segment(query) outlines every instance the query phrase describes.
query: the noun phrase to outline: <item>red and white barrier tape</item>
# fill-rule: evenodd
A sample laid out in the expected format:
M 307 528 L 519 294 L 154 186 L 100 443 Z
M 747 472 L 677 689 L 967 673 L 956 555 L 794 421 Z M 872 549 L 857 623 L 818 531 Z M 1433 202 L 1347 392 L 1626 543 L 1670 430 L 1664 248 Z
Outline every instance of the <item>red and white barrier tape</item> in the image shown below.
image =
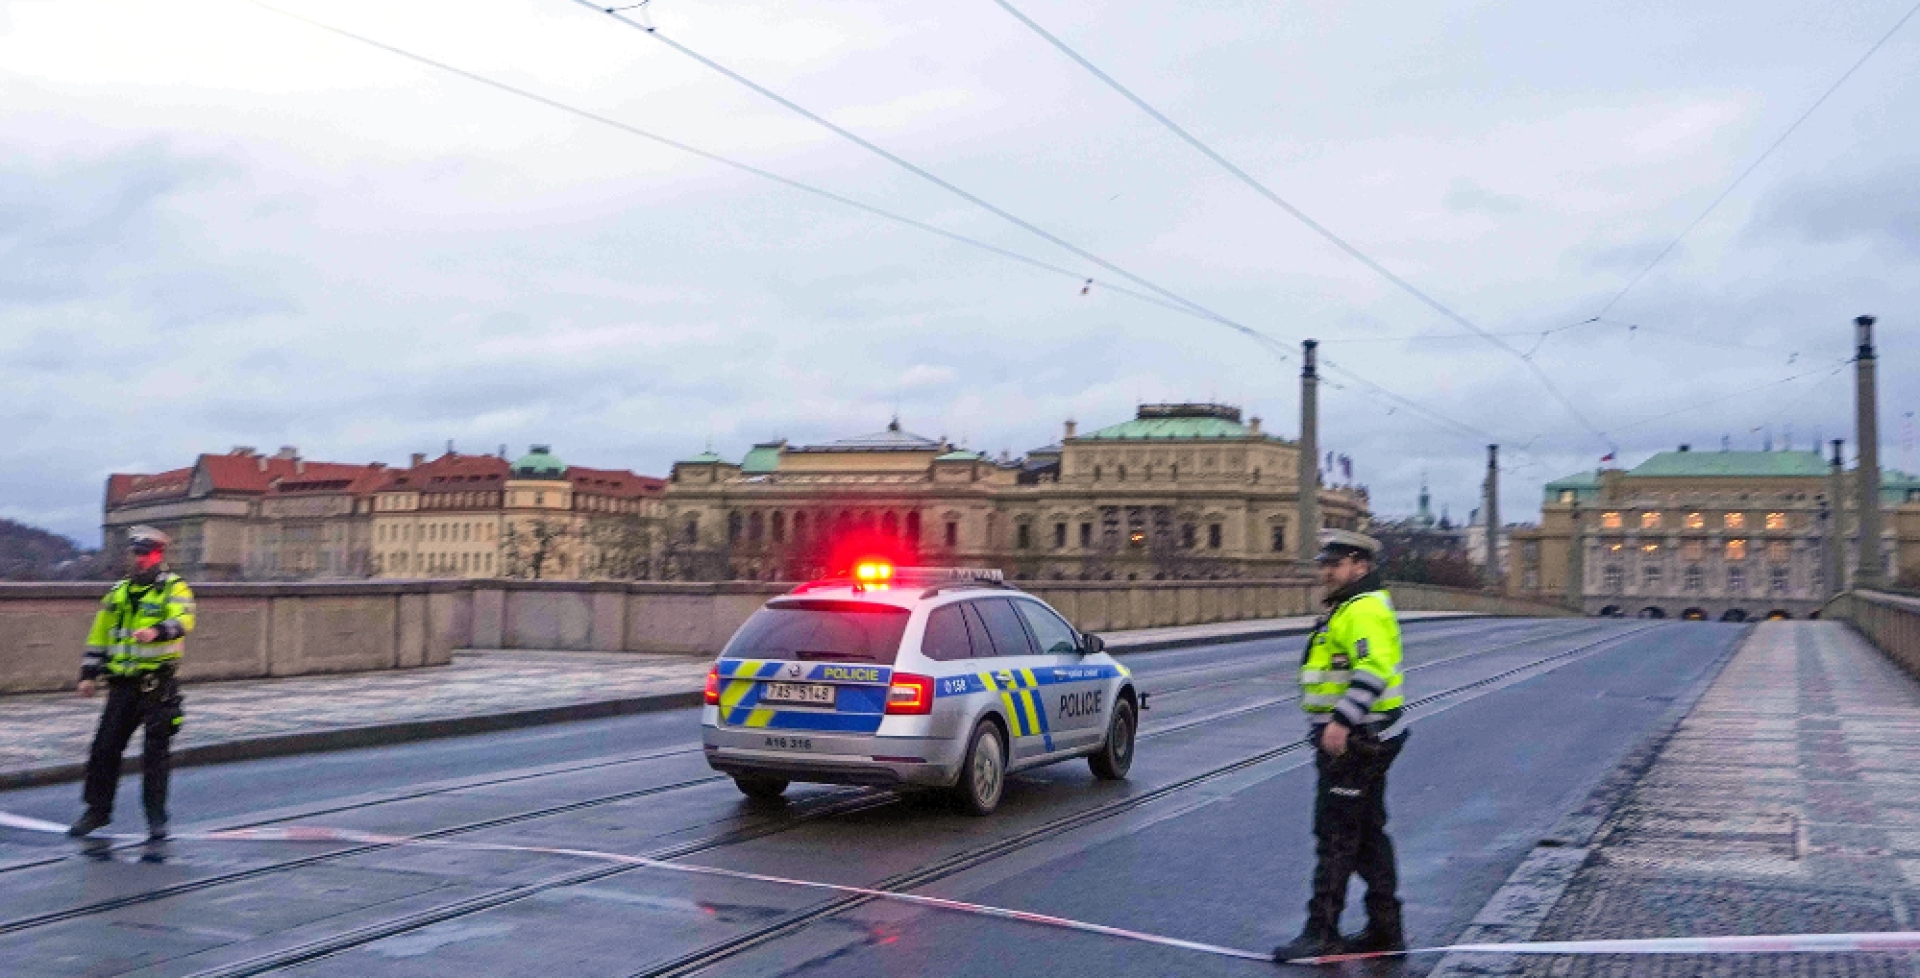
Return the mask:
M 426 839 L 321 827 L 288 826 L 178 834 L 174 839 L 192 841 L 319 843 L 345 843 L 542 854 L 571 857 L 673 872 L 836 892 L 1064 929 L 1238 959 L 1270 961 L 1269 954 L 1102 925 L 1062 917 L 923 895 L 780 877 L 593 850 Z M 1569 941 L 1498 944 L 1461 944 L 1382 953 L 1344 954 L 1295 959 L 1288 963 L 1318 965 L 1402 955 L 1460 952 L 1544 955 L 1646 954 L 1687 955 L 1884 952 L 1920 951 L 1920 932 L 1871 933 Z M 0 827 L 41 833 L 64 834 L 65 826 L 0 811 Z M 114 835 L 94 837 L 134 841 L 138 836 Z

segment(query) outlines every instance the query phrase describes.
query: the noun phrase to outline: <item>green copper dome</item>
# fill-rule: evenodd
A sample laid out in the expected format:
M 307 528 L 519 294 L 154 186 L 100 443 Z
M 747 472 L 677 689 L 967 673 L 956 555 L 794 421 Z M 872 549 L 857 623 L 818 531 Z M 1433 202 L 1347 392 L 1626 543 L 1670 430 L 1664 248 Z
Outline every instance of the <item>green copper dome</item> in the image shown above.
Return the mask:
M 517 477 L 563 479 L 568 467 L 561 459 L 551 453 L 550 446 L 544 445 L 535 445 L 530 447 L 530 452 L 514 463 L 512 467 L 513 474 Z

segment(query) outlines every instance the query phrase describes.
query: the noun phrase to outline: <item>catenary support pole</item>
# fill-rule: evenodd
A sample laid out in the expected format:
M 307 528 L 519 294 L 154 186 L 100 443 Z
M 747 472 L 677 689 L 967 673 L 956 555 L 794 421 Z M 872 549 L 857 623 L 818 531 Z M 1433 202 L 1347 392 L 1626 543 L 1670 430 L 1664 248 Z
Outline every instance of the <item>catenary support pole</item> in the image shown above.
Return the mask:
M 1308 339 L 1303 342 L 1303 364 L 1301 376 L 1301 426 L 1297 478 L 1298 494 L 1297 498 L 1298 552 L 1301 562 L 1310 564 L 1317 552 L 1320 521 L 1318 493 L 1319 487 L 1319 456 L 1317 432 L 1317 340 Z
M 1833 439 L 1828 492 L 1829 510 L 1825 558 L 1828 578 L 1827 598 L 1847 590 L 1847 548 L 1848 530 L 1844 470 L 1843 439 Z
M 1483 508 L 1485 528 L 1487 577 L 1493 586 L 1504 592 L 1506 587 L 1500 555 L 1500 539 L 1502 527 L 1499 508 L 1498 445 L 1488 445 L 1487 470 L 1483 486 Z
M 1874 589 L 1884 586 L 1884 560 L 1881 549 L 1881 513 L 1879 503 L 1880 474 L 1877 456 L 1878 443 L 1877 430 L 1876 359 L 1872 331 L 1876 317 L 1864 315 L 1855 319 L 1857 334 L 1856 379 L 1857 415 L 1856 442 L 1859 455 L 1855 475 L 1856 524 L 1858 528 L 1858 557 L 1853 582 L 1856 589 Z

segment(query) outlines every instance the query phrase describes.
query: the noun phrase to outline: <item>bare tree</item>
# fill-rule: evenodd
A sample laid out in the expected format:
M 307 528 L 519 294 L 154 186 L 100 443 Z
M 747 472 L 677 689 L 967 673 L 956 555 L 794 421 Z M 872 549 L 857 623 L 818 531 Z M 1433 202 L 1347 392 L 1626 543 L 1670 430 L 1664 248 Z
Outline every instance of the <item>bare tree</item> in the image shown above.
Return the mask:
M 597 575 L 620 580 L 645 580 L 654 577 L 655 529 L 648 520 L 636 514 L 624 514 L 619 516 L 592 520 L 584 532 L 585 553 L 583 559 L 591 562 L 591 571 Z
M 573 529 L 564 522 L 542 516 L 525 523 L 511 522 L 502 538 L 502 558 L 504 577 L 542 579 L 564 570 L 564 552 L 575 536 Z

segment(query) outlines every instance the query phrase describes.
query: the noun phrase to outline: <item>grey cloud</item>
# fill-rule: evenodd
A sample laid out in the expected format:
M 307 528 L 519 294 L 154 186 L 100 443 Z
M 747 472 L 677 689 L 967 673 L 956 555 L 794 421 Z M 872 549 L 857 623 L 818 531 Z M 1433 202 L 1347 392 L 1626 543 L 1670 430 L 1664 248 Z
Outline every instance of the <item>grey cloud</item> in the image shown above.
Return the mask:
M 1867 173 L 1850 173 L 1797 180 L 1770 196 L 1762 205 L 1748 240 L 1763 241 L 1791 238 L 1815 244 L 1841 244 L 1863 242 L 1909 254 L 1920 254 L 1920 171 L 1920 158 L 1913 158 Z

